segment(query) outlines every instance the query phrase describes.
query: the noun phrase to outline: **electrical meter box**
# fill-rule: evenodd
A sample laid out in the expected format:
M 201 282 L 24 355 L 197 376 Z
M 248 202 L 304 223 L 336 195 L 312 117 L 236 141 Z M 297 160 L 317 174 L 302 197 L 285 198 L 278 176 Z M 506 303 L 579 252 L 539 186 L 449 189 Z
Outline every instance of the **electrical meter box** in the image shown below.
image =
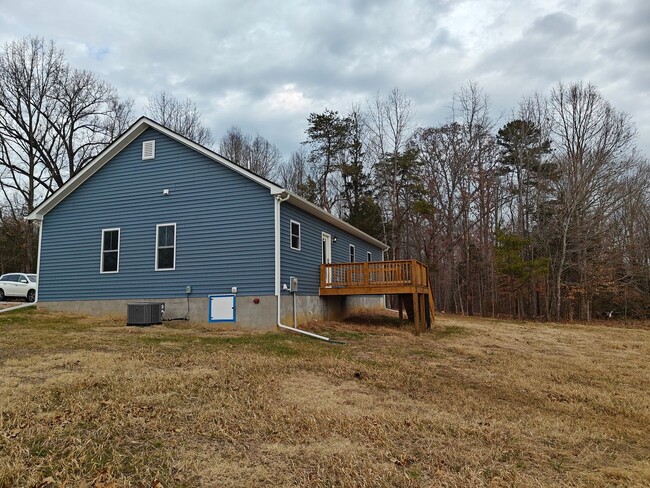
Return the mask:
M 289 280 L 289 291 L 293 293 L 297 292 L 298 290 L 298 278 L 293 276 L 291 276 Z

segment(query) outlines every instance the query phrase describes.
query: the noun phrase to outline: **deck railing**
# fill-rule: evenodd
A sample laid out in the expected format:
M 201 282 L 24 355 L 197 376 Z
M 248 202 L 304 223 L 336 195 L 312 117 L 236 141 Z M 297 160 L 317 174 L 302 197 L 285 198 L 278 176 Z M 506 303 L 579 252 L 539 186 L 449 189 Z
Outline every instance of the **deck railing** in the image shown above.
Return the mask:
M 348 263 L 322 264 L 320 270 L 320 288 L 357 288 L 388 287 L 392 286 L 401 287 L 415 286 L 422 287 L 427 287 L 428 267 L 415 260 L 396 260 L 394 261 L 383 261 Z

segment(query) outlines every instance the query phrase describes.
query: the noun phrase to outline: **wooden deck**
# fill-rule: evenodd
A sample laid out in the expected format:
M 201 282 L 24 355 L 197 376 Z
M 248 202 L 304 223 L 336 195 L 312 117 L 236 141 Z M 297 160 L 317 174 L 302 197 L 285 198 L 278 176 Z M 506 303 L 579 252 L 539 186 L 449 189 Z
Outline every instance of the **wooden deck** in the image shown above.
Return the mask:
M 320 296 L 374 295 L 399 295 L 400 313 L 402 319 L 402 307 L 406 308 L 415 323 L 417 334 L 433 321 L 434 315 L 434 304 L 429 282 L 428 267 L 415 260 L 395 260 L 370 262 L 323 264 L 320 269 Z M 430 314 L 425 314 L 428 308 Z

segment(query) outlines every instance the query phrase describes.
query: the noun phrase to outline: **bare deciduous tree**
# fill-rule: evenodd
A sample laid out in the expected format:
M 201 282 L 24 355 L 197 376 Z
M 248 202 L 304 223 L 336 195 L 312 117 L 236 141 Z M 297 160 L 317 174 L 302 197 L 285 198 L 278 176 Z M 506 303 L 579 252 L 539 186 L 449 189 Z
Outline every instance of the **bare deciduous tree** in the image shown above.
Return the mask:
M 203 124 L 201 114 L 194 102 L 188 98 L 184 101 L 180 101 L 171 94 L 164 91 L 157 95 L 150 97 L 146 109 L 146 115 L 160 124 L 197 143 L 207 147 L 211 147 L 215 141 L 210 129 Z
M 222 138 L 219 145 L 219 153 L 237 164 L 250 170 L 256 174 L 265 178 L 273 179 L 278 176 L 279 169 L 282 164 L 282 156 L 280 150 L 266 139 L 258 134 L 254 137 L 243 133 L 239 127 L 233 126 L 226 133 Z
M 552 110 L 552 132 L 555 148 L 554 157 L 559 173 L 555 188 L 558 205 L 556 214 L 559 246 L 555 262 L 555 319 L 561 319 L 562 291 L 566 269 L 573 267 L 577 273 L 575 279 L 581 300 L 581 317 L 588 320 L 591 316 L 591 291 L 586 275 L 592 255 L 596 254 L 606 231 L 604 224 L 617 209 L 620 201 L 620 181 L 629 169 L 636 131 L 628 116 L 615 110 L 602 96 L 593 85 L 580 83 L 565 85 L 560 83 L 553 89 L 550 99 Z
M 386 221 L 389 222 L 390 228 L 385 237 L 391 245 L 391 252 L 393 259 L 400 259 L 402 247 L 400 231 L 402 226 L 403 219 L 400 214 L 400 200 L 398 179 L 400 156 L 404 151 L 414 132 L 413 122 L 415 111 L 410 99 L 396 87 L 386 97 L 382 97 L 378 94 L 367 103 L 368 111 L 365 119 L 367 128 L 370 134 L 368 147 L 376 163 L 384 167 L 377 185 L 379 189 Z
M 35 37 L 30 37 L 5 44 L 0 53 L 0 180 L 5 206 L 11 207 L 11 213 L 18 219 L 35 208 L 37 204 L 73 176 L 125 129 L 130 121 L 131 102 L 119 100 L 116 90 L 89 72 L 74 69 L 67 64 L 62 51 L 55 48 L 54 44 Z M 35 267 L 33 231 L 27 224 L 23 244 L 25 251 L 26 269 Z

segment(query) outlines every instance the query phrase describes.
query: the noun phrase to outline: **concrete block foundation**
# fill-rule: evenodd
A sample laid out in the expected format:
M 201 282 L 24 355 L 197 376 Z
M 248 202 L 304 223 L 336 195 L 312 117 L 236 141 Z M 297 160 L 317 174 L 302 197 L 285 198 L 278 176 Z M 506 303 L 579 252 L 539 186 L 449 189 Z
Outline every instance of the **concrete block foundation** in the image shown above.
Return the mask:
M 335 321 L 340 320 L 353 313 L 368 309 L 379 310 L 384 308 L 384 296 L 324 296 L 296 295 L 296 316 L 298 324 L 303 324 L 312 320 L 328 320 Z M 293 326 L 293 298 L 291 294 L 282 295 L 281 308 L 281 320 L 283 325 Z
M 180 318 L 188 315 L 191 323 L 208 324 L 208 297 L 198 297 L 189 299 L 189 313 L 187 298 L 142 298 L 110 300 L 64 301 L 46 301 L 37 303 L 38 308 L 49 310 L 96 315 L 110 315 L 122 317 L 126 325 L 127 307 L 128 303 L 145 302 L 165 302 L 165 319 Z M 296 308 L 298 324 L 303 324 L 312 320 L 340 320 L 352 313 L 366 309 L 384 309 L 384 296 L 318 296 L 296 295 Z M 220 328 L 263 330 L 273 330 L 277 323 L 277 297 L 272 296 L 236 296 L 236 322 L 220 322 L 213 324 Z M 281 300 L 281 322 L 285 325 L 293 326 L 293 297 L 289 294 L 283 294 Z

